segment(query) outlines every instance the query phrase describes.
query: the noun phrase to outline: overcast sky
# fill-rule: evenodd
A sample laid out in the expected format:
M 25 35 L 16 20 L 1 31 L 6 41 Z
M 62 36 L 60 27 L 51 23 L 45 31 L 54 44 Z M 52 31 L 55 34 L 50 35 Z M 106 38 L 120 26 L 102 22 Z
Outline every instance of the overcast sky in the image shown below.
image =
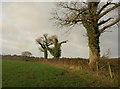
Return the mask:
M 61 41 L 65 40 L 69 40 L 67 44 L 62 45 L 62 57 L 79 57 L 88 58 L 89 56 L 89 51 L 87 43 L 87 37 L 84 36 L 86 32 L 85 31 L 83 26 L 81 25 L 77 26 L 68 32 L 66 34 L 67 28 L 59 29 L 54 26 L 51 20 L 49 20 L 51 17 L 52 8 L 55 8 L 55 3 L 51 2 L 7 2 L 2 2 L 2 27 L 0 27 L 2 30 L 2 37 L 0 38 L 0 42 L 2 39 L 2 48 L 0 48 L 0 53 L 3 54 L 21 54 L 21 52 L 25 51 L 29 51 L 35 56 L 42 57 L 43 55 L 43 53 L 38 50 L 39 45 L 35 42 L 35 39 L 41 36 L 45 33 L 47 33 L 50 35 L 57 35 L 59 40 Z M 118 28 L 116 25 L 109 29 L 113 29 L 112 32 L 109 32 L 104 33 L 100 38 L 101 54 L 104 54 L 109 48 L 110 50 L 110 57 L 118 57 Z

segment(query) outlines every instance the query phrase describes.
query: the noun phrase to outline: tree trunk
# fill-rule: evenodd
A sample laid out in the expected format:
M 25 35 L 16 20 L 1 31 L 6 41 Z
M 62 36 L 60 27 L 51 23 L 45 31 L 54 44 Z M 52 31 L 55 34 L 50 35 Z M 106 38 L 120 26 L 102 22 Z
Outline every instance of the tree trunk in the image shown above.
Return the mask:
M 100 50 L 99 41 L 100 33 L 98 28 L 97 25 L 94 24 L 94 26 L 90 24 L 85 22 L 84 24 L 83 24 L 86 29 L 87 33 L 88 40 L 89 52 L 89 64 L 91 67 L 95 66 L 95 63 L 99 60 L 100 56 Z
M 97 20 L 98 17 L 96 13 L 97 11 L 97 5 L 100 3 L 98 2 L 90 2 L 89 1 L 88 6 L 89 15 L 84 15 L 83 13 L 82 18 L 82 22 L 84 27 L 86 28 L 88 40 L 89 52 L 89 63 L 90 67 L 94 68 L 96 64 L 95 63 L 99 60 L 100 56 L 100 52 L 99 41 L 100 34 L 98 24 L 98 18 Z
M 89 34 L 88 39 L 89 43 L 88 41 L 89 49 L 89 65 L 93 68 L 97 68 L 95 66 L 97 61 L 100 59 L 100 49 L 99 42 L 99 38 L 100 36 L 98 31 L 97 33 L 95 33 L 91 35 L 91 33 L 87 33 Z M 95 31 L 96 31 L 96 30 L 95 29 Z
M 91 42 L 89 45 L 89 64 L 91 65 L 98 61 L 100 57 L 100 50 L 99 43 L 97 43 Z M 94 41 L 95 41 L 95 40 L 94 39 Z
M 47 59 L 48 57 L 48 55 L 47 50 L 44 50 L 44 58 Z

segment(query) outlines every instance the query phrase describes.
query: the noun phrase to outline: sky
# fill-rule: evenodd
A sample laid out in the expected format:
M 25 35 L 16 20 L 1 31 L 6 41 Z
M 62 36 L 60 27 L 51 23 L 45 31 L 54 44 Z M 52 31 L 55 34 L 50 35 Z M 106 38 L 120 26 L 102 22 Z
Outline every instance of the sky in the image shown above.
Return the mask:
M 38 47 L 40 46 L 36 43 L 35 39 L 42 36 L 44 33 L 48 33 L 50 37 L 52 35 L 57 35 L 59 40 L 61 41 L 66 40 L 68 40 L 68 43 L 62 45 L 62 57 L 77 57 L 88 58 L 89 56 L 89 50 L 87 42 L 87 37 L 85 36 L 86 32 L 83 26 L 81 25 L 77 26 L 73 28 L 69 31 L 68 32 L 66 31 L 70 28 L 61 28 L 61 29 L 54 26 L 54 25 L 50 19 L 52 17 L 51 13 L 54 7 L 55 8 L 56 7 L 54 2 L 2 2 L 0 5 L 1 7 L 2 5 L 2 16 L 0 13 L 0 16 L 2 19 L 0 26 L 0 30 L 2 37 L 0 37 L 0 42 L 2 42 L 2 47 L 0 43 L 0 54 L 6 55 L 9 54 L 15 55 L 13 54 L 22 55 L 20 54 L 24 51 L 30 51 L 33 55 L 34 56 L 39 57 L 43 57 L 43 53 L 39 51 Z M 110 49 L 110 57 L 118 57 L 118 29 L 117 25 L 115 25 L 108 30 L 113 32 L 107 32 L 103 34 L 100 38 L 101 55 L 102 55 L 107 52 L 108 49 Z M 116 11 L 109 15 L 115 14 L 117 13 Z M 49 53 L 49 57 L 53 57 L 50 55 Z

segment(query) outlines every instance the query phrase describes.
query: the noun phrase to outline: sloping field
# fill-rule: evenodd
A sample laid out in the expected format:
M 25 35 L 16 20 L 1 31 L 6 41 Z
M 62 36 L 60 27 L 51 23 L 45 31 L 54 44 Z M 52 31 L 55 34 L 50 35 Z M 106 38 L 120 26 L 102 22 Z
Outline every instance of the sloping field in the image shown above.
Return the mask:
M 112 85 L 108 82 L 105 81 L 105 83 L 101 80 L 105 80 L 102 78 L 102 79 L 87 73 L 80 71 L 76 71 L 63 68 L 58 67 L 44 63 L 40 62 L 25 61 L 21 60 L 4 60 L 3 58 L 2 65 L 3 70 L 2 73 L 2 86 L 5 87 L 89 87 L 98 86 L 96 87 L 105 86 L 115 86 L 117 85 Z
M 66 70 L 50 66 L 49 65 L 35 62 L 16 61 L 14 60 L 15 61 L 9 60 L 3 60 L 3 87 L 75 87 L 90 86 L 90 82 L 85 80 L 84 78 L 85 78 L 86 76 L 87 80 L 95 81 L 90 77 L 82 74 L 81 77 Z

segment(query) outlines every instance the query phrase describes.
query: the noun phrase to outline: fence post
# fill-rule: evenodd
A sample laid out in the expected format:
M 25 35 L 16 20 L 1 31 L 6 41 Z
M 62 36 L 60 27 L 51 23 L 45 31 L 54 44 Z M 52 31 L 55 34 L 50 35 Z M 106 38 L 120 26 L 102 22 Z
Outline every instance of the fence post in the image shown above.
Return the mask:
M 112 72 L 111 69 L 109 61 L 108 63 L 108 67 L 109 73 L 111 78 L 113 78 Z

